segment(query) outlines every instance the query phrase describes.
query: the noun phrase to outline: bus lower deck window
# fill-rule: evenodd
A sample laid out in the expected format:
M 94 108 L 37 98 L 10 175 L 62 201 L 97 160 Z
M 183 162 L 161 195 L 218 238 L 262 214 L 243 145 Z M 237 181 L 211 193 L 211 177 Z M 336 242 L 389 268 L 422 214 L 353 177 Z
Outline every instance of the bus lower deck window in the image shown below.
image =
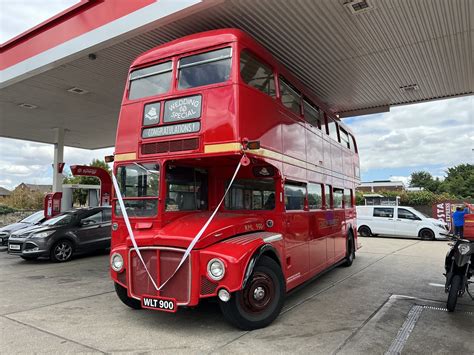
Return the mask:
M 304 186 L 289 184 L 285 184 L 284 190 L 285 192 L 285 206 L 286 210 L 304 210 L 304 204 L 306 193 L 306 187 Z
M 256 180 L 246 179 L 235 180 L 225 200 L 225 208 L 229 210 L 273 210 L 275 207 L 275 184 L 273 179 L 268 178 L 266 179 L 260 179 Z
M 207 171 L 200 169 L 188 167 L 176 167 L 168 166 L 166 173 L 167 192 L 165 209 L 167 212 L 180 211 L 207 210 L 208 186 Z

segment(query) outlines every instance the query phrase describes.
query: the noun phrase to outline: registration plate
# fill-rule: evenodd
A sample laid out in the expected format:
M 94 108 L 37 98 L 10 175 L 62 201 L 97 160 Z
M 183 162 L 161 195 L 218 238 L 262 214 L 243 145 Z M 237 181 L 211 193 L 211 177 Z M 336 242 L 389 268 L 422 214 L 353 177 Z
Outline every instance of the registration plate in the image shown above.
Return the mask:
M 9 247 L 10 250 L 20 250 L 21 248 L 21 246 L 17 244 L 10 244 Z
M 171 298 L 156 297 L 150 296 L 143 296 L 141 299 L 141 304 L 143 308 L 144 308 L 163 311 L 168 312 L 176 312 L 177 310 L 176 300 Z

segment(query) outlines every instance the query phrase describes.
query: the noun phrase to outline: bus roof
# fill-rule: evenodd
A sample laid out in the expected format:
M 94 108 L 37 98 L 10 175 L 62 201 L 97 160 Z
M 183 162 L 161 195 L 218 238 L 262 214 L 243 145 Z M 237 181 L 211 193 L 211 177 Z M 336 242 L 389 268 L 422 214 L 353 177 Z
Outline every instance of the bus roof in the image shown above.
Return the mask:
M 237 41 L 243 43 L 258 56 L 270 65 L 275 68 L 300 91 L 315 104 L 327 113 L 330 113 L 330 108 L 325 105 L 313 92 L 299 81 L 289 70 L 276 60 L 270 52 L 258 42 L 245 32 L 241 30 L 232 28 L 227 28 L 202 32 L 186 36 L 169 42 L 152 49 L 140 55 L 132 62 L 130 70 L 167 58 L 178 55 Z M 345 129 L 351 133 L 345 125 Z

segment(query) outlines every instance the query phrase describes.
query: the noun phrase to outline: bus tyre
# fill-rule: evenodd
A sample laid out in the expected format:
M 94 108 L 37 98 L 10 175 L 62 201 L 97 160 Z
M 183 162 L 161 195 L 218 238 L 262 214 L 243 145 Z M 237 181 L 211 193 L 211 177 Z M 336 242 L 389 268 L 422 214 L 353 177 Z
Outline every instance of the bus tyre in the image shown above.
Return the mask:
M 360 236 L 365 237 L 370 237 L 372 234 L 370 228 L 367 226 L 361 226 L 358 230 Z
M 348 236 L 347 242 L 345 262 L 344 262 L 343 266 L 348 267 L 350 267 L 352 265 L 355 258 L 355 246 L 354 239 L 351 233 Z
M 455 275 L 452 279 L 448 297 L 447 304 L 447 308 L 449 312 L 453 312 L 455 310 L 457 302 L 459 291 L 461 287 L 461 281 L 462 283 L 461 276 L 459 275 Z
M 425 228 L 426 229 L 422 229 L 419 233 L 419 237 L 423 240 L 435 240 L 435 235 L 433 231 L 429 229 Z
M 141 309 L 141 303 L 140 301 L 133 298 L 128 297 L 127 291 L 128 290 L 117 283 L 114 283 L 116 293 L 120 300 L 126 305 L 131 308 L 136 309 Z
M 279 265 L 271 258 L 266 256 L 262 256 L 255 267 L 251 276 L 244 289 L 234 293 L 228 302 L 219 301 L 220 308 L 225 318 L 233 325 L 243 330 L 251 330 L 265 327 L 271 323 L 277 318 L 283 306 L 285 293 L 285 285 L 283 273 Z

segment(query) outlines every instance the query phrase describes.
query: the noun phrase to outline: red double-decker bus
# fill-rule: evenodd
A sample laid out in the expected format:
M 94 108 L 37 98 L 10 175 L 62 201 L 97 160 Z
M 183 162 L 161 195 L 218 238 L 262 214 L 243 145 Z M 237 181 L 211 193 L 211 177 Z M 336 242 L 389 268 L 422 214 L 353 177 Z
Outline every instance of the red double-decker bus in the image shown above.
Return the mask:
M 267 326 L 277 317 L 283 305 L 286 292 L 339 264 L 352 265 L 357 247 L 354 190 L 359 181 L 359 163 L 356 141 L 348 128 L 333 116 L 327 108 L 265 49 L 245 33 L 233 28 L 196 34 L 173 41 L 144 53 L 132 63 L 125 91 L 117 131 L 114 169 L 117 191 L 114 196 L 111 259 L 111 274 L 119 298 L 131 308 L 149 308 L 175 312 L 177 308 L 197 306 L 201 298 L 217 297 L 224 316 L 240 329 L 253 329 Z M 189 256 L 183 259 L 186 249 L 190 249 Z

